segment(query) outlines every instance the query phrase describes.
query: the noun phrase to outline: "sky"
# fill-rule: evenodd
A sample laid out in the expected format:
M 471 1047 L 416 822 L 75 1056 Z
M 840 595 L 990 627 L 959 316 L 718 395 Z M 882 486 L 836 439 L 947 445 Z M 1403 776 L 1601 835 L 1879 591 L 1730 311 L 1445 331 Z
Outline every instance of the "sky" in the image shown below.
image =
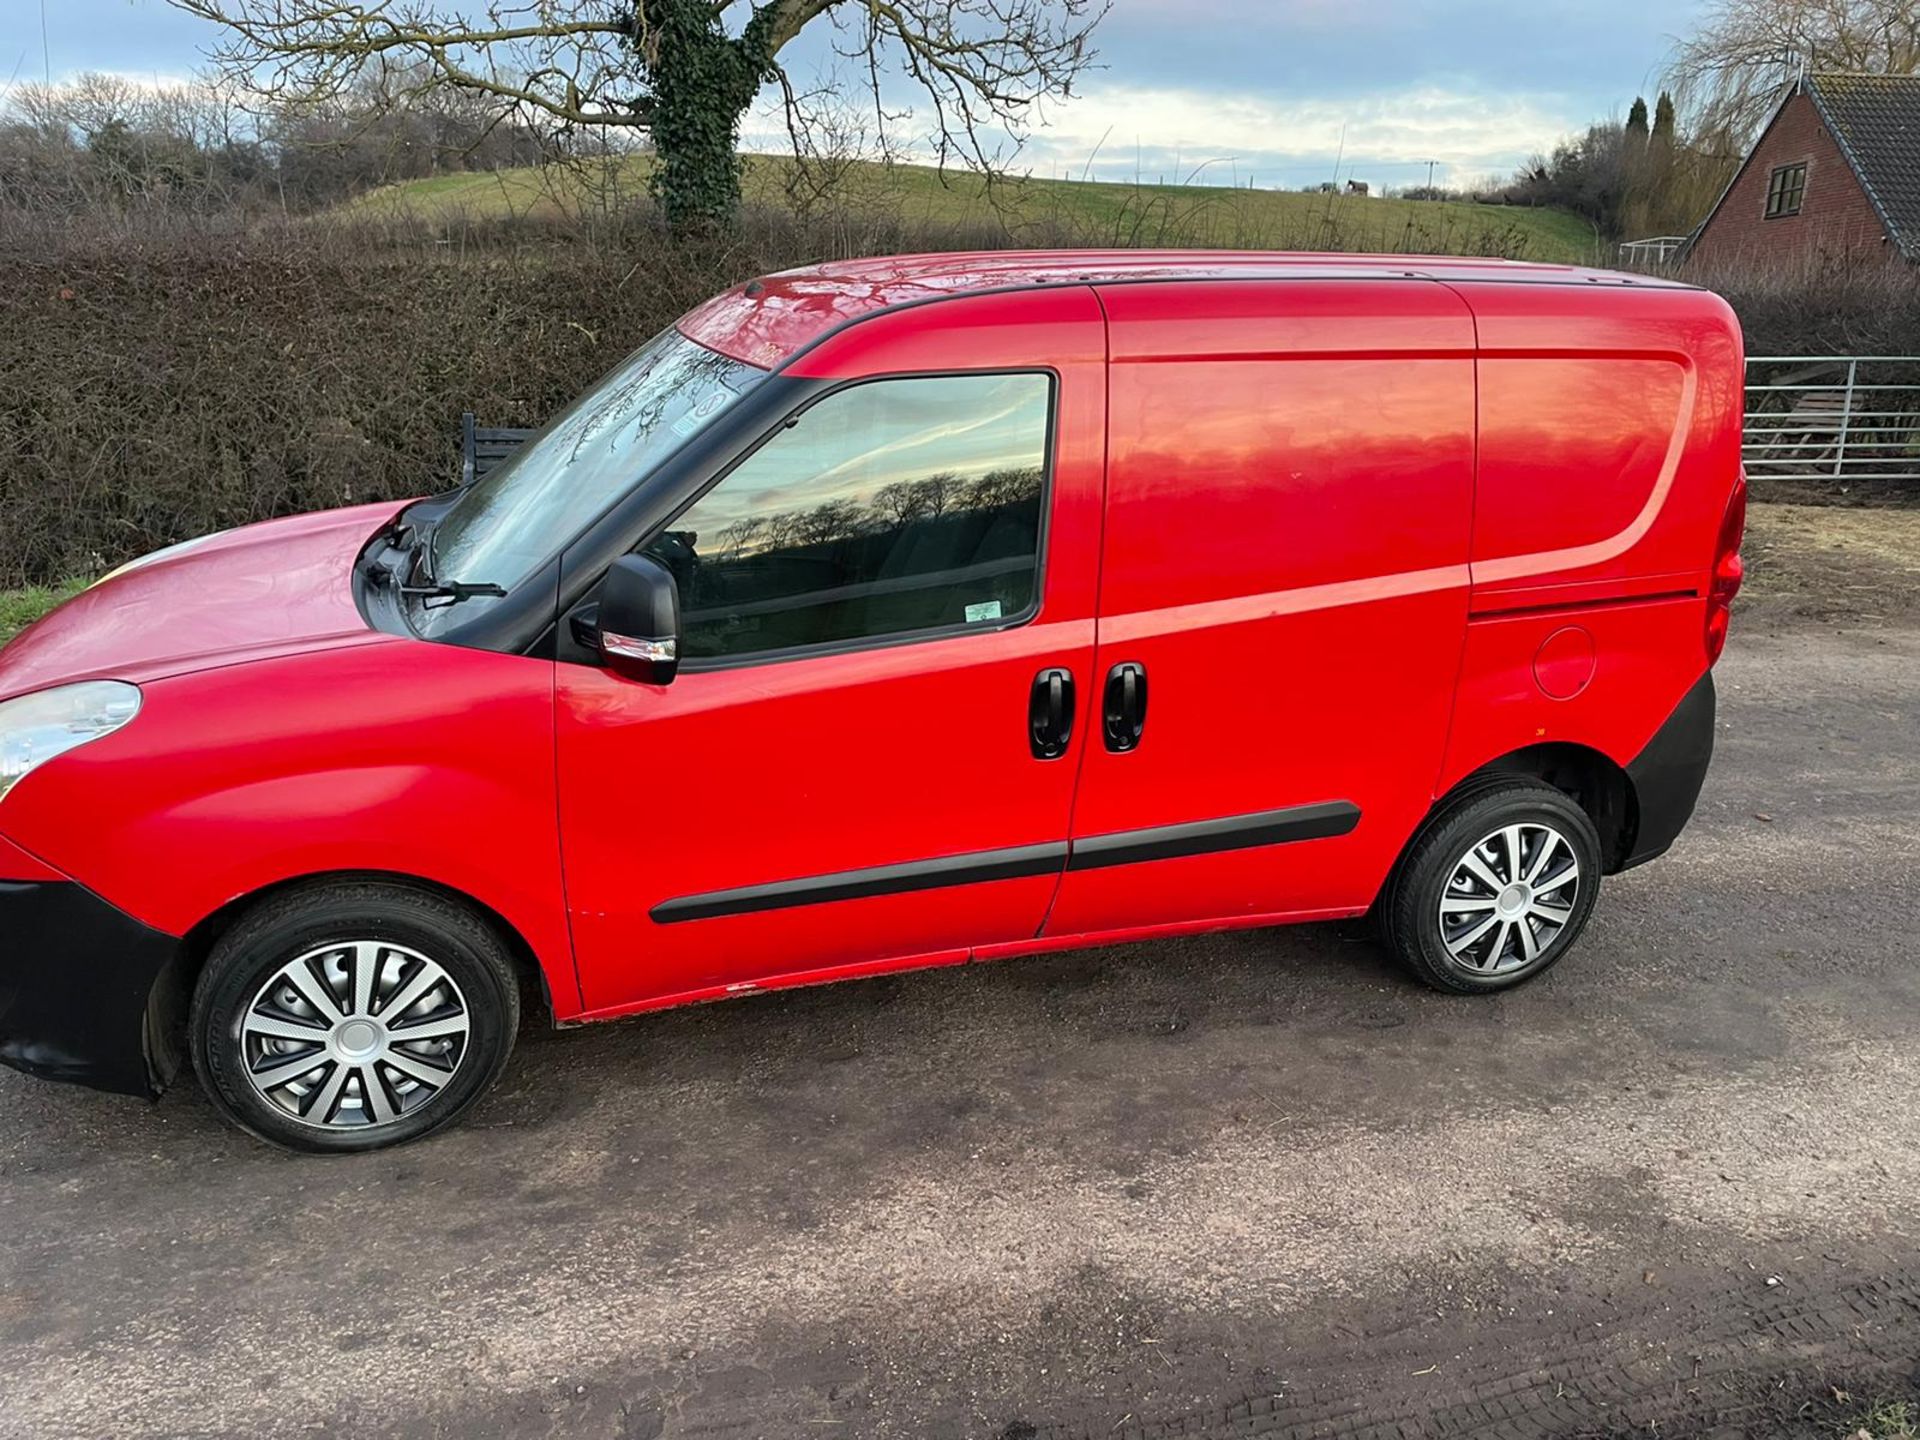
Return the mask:
M 1702 0 L 1120 0 L 1095 35 L 1102 68 L 1083 76 L 1075 100 L 1049 108 L 1017 167 L 1039 173 L 1297 188 L 1333 176 L 1366 180 L 1377 189 L 1424 182 L 1430 160 L 1442 182 L 1508 174 L 1528 157 L 1598 118 L 1623 115 L 1635 94 L 1656 87 L 1660 66 Z M 212 27 L 157 0 L 44 0 L 46 27 L 43 55 L 40 0 L 0 0 L 0 78 L 64 77 L 89 68 L 150 80 L 190 74 L 213 37 Z M 825 33 L 808 34 L 784 58 L 798 77 L 834 64 Z M 747 144 L 765 149 L 779 134 L 763 117 L 749 120 Z M 889 102 L 906 103 L 912 93 L 902 88 Z

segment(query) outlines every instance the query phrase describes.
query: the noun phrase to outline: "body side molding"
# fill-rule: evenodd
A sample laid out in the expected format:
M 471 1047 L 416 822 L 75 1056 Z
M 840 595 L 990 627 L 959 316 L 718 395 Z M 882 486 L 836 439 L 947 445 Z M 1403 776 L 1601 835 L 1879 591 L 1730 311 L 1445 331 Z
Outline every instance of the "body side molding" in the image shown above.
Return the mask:
M 1345 835 L 1357 826 L 1362 812 L 1349 801 L 1332 801 L 1217 819 L 1085 837 L 1072 842 L 1066 869 L 1074 871 Z
M 669 899 L 654 906 L 649 913 L 657 924 L 668 924 L 860 898 L 1089 869 L 1346 835 L 1358 825 L 1362 812 L 1348 801 L 1334 801 L 1196 822 L 1001 849 L 801 878 Z
M 828 874 L 664 900 L 648 912 L 656 923 L 665 924 L 912 891 L 1057 873 L 1068 855 L 1068 843 L 1059 841 Z

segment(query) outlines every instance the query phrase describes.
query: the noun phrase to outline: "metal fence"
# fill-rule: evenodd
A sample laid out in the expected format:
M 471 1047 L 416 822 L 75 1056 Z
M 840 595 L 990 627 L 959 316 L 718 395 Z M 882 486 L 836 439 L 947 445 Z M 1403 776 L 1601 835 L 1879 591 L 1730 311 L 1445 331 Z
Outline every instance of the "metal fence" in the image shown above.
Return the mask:
M 1688 234 L 1650 237 L 1622 242 L 1618 246 L 1619 263 L 1637 268 L 1655 268 L 1668 264 L 1691 238 Z
M 1835 480 L 1920 481 L 1920 356 L 1772 356 L 1748 358 L 1743 459 L 1749 476 Z

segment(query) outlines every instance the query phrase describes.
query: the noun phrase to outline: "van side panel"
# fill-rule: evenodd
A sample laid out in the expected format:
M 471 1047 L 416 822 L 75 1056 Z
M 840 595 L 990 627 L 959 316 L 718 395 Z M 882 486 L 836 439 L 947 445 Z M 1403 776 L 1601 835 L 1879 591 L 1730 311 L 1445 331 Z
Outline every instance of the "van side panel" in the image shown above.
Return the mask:
M 1738 324 L 1722 301 L 1706 292 L 1563 286 L 1460 285 L 1477 318 L 1480 348 L 1480 455 L 1472 555 L 1472 609 L 1451 736 L 1435 795 L 1512 751 L 1552 741 L 1585 746 L 1625 767 L 1638 755 L 1708 668 L 1704 636 L 1707 586 L 1720 524 L 1737 477 L 1744 373 Z
M 1350 831 L 1088 868 L 1070 864 L 1046 931 L 1047 936 L 1364 908 L 1422 814 L 1443 750 L 1465 623 L 1473 454 L 1473 329 L 1464 303 L 1433 281 L 1303 281 L 1104 287 L 1111 346 L 1107 512 L 1090 726 L 1072 828 L 1077 854 L 1090 854 L 1132 831 L 1220 823 L 1341 804 L 1359 813 Z M 1144 665 L 1149 695 L 1141 744 L 1118 754 L 1100 740 L 1102 685 L 1115 665 Z
M 1690 389 L 1684 358 L 1600 356 L 1558 357 L 1486 355 L 1480 363 L 1480 459 L 1472 559 L 1484 572 L 1495 562 L 1571 549 L 1602 547 L 1630 529 L 1661 483 Z M 1595 567 L 1600 574 L 1624 574 L 1636 562 L 1631 546 Z
M 1553 602 L 1565 597 L 1561 587 L 1587 586 L 1578 597 L 1591 600 L 1647 593 L 1637 581 L 1659 576 L 1704 591 L 1719 523 L 1738 473 L 1744 378 L 1739 323 L 1719 297 L 1693 290 L 1533 285 L 1461 285 L 1456 288 L 1474 309 L 1480 349 L 1480 449 L 1472 559 L 1475 613 Z

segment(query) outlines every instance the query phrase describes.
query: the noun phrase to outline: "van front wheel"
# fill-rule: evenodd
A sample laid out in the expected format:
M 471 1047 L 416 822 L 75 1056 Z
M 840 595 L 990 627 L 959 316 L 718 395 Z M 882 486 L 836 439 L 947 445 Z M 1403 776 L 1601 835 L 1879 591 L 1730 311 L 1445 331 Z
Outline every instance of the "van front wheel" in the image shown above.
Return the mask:
M 516 978 L 501 940 L 480 917 L 446 897 L 401 885 L 351 883 L 298 889 L 265 902 L 241 919 L 215 946 L 197 984 L 190 1020 L 195 1065 L 207 1092 L 228 1120 L 286 1148 L 320 1152 L 365 1151 L 415 1139 L 452 1122 L 494 1082 L 511 1051 L 520 1012 Z
M 1519 779 L 1466 795 L 1424 832 L 1397 871 L 1381 904 L 1382 931 L 1389 945 L 1422 981 L 1453 994 L 1504 990 L 1542 973 L 1564 957 L 1585 927 L 1597 897 L 1601 868 L 1598 835 L 1586 812 L 1563 792 L 1536 782 Z

